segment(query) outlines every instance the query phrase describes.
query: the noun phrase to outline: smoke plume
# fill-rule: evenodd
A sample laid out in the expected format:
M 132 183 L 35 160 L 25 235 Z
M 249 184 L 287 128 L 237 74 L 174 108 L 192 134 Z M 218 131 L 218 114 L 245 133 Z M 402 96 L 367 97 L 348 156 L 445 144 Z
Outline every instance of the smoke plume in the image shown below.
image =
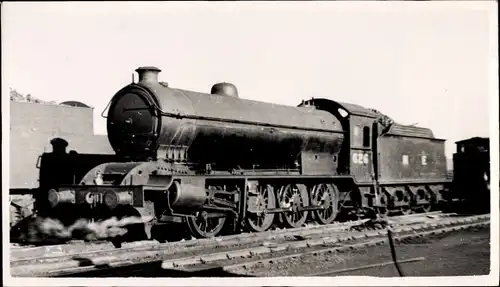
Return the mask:
M 128 231 L 127 226 L 135 224 L 142 224 L 152 219 L 150 218 L 132 217 L 128 217 L 121 219 L 114 217 L 101 221 L 95 222 L 91 222 L 85 219 L 79 219 L 70 226 L 66 226 L 58 220 L 50 218 L 32 217 L 27 217 L 11 229 L 11 241 L 16 241 L 20 243 L 37 244 L 47 244 L 62 243 L 74 239 L 82 239 L 88 241 L 111 239 L 124 236 Z

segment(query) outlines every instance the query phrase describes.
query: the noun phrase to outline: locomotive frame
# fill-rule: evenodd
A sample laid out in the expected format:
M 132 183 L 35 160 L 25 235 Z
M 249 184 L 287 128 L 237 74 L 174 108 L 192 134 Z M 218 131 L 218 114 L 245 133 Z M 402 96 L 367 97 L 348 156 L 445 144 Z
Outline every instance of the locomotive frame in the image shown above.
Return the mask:
M 450 197 L 444 152 L 444 140 L 435 138 L 429 129 L 399 125 L 379 112 L 359 106 L 325 99 L 312 99 L 294 107 L 280 106 L 239 99 L 236 88 L 231 84 L 232 94 L 228 94 L 220 84 L 213 95 L 168 88 L 167 84 L 158 81 L 159 68 L 153 67 L 137 68 L 140 81 L 121 89 L 110 102 L 108 117 L 108 134 L 110 142 L 117 155 L 117 161 L 100 164 L 88 172 L 78 185 L 54 186 L 47 194 L 48 204 L 43 211 L 50 216 L 59 217 L 71 210 L 80 216 L 97 219 L 113 216 L 138 216 L 151 219 L 145 223 L 144 236 L 158 239 L 167 232 L 170 238 L 185 236 L 185 231 L 196 237 L 211 237 L 223 232 L 238 232 L 243 228 L 256 232 L 266 231 L 276 223 L 286 227 L 301 227 L 309 218 L 321 224 L 333 223 L 340 212 L 358 216 L 373 212 L 387 215 L 392 212 L 408 213 L 418 210 L 426 212 Z M 215 111 L 204 110 L 205 106 L 218 105 L 222 107 Z M 289 113 L 301 118 L 291 120 L 278 112 Z M 226 114 L 216 115 L 224 107 L 235 108 Z M 172 229 L 154 234 L 163 224 Z M 238 153 L 223 154 L 231 147 L 238 148 Z M 163 106 L 172 106 L 172 110 L 164 110 Z M 215 159 L 219 161 L 214 165 L 209 161 Z M 279 116 L 271 115 L 274 110 Z

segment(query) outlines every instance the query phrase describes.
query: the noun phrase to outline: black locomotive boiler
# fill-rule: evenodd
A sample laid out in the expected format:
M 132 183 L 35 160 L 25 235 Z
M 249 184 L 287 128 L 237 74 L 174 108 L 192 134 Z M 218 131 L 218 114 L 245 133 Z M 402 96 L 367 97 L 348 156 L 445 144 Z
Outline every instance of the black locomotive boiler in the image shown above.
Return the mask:
M 256 232 L 264 231 L 276 224 L 292 227 L 302 226 L 309 219 L 322 224 L 332 223 L 340 212 L 361 215 L 371 211 L 381 213 L 427 211 L 447 199 L 449 181 L 446 177 L 446 160 L 444 152 L 444 140 L 435 138 L 429 129 L 398 124 L 379 112 L 359 106 L 326 99 L 310 99 L 295 107 L 240 99 L 235 85 L 225 83 L 215 84 L 210 94 L 171 88 L 166 83 L 158 81 L 159 69 L 154 67 L 143 67 L 136 70 L 140 81 L 124 87 L 111 99 L 107 116 L 107 128 L 109 141 L 116 154 L 115 161 L 98 165 L 88 172 L 78 185 L 55 186 L 48 193 L 47 213 L 54 217 L 66 216 L 68 209 L 82 217 L 97 220 L 115 215 L 138 215 L 150 219 L 146 225 L 146 235 L 151 236 L 152 227 L 169 226 L 163 232 L 174 234 L 186 232 L 198 238 L 217 236 L 223 229 L 238 233 L 242 228 Z

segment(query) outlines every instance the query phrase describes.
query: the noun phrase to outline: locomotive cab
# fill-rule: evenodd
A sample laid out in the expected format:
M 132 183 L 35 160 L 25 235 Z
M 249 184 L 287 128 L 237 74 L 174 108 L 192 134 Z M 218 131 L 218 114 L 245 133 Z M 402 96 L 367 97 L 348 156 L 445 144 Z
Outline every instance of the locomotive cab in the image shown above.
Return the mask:
M 473 209 L 481 212 L 489 210 L 490 196 L 490 165 L 489 138 L 476 137 L 456 142 L 457 151 L 453 156 L 453 163 L 454 167 L 453 174 L 453 189 L 461 199 L 468 203 Z

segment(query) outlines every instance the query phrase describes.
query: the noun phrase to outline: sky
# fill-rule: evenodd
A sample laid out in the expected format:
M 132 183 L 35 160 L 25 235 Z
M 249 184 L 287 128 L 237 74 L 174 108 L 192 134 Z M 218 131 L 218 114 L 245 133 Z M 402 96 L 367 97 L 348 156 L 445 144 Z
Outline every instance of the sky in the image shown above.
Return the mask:
M 97 135 L 106 133 L 106 121 L 99 115 L 113 95 L 131 80 L 136 67 L 150 65 L 161 68 L 160 79 L 173 87 L 209 93 L 211 87 L 215 82 L 226 81 L 236 84 L 241 98 L 295 106 L 305 99 L 321 97 L 377 109 L 393 118 L 397 122 L 431 128 L 437 137 L 447 139 L 446 153 L 449 158 L 455 150 L 454 141 L 475 136 L 489 136 L 489 88 L 491 84 L 490 65 L 492 60 L 498 62 L 498 48 L 491 38 L 495 14 L 490 4 L 409 2 L 402 2 L 241 3 L 96 3 L 63 2 L 59 3 L 2 3 L 2 69 L 3 90 L 11 88 L 44 100 L 60 102 L 70 100 L 80 101 L 94 107 L 94 128 Z

